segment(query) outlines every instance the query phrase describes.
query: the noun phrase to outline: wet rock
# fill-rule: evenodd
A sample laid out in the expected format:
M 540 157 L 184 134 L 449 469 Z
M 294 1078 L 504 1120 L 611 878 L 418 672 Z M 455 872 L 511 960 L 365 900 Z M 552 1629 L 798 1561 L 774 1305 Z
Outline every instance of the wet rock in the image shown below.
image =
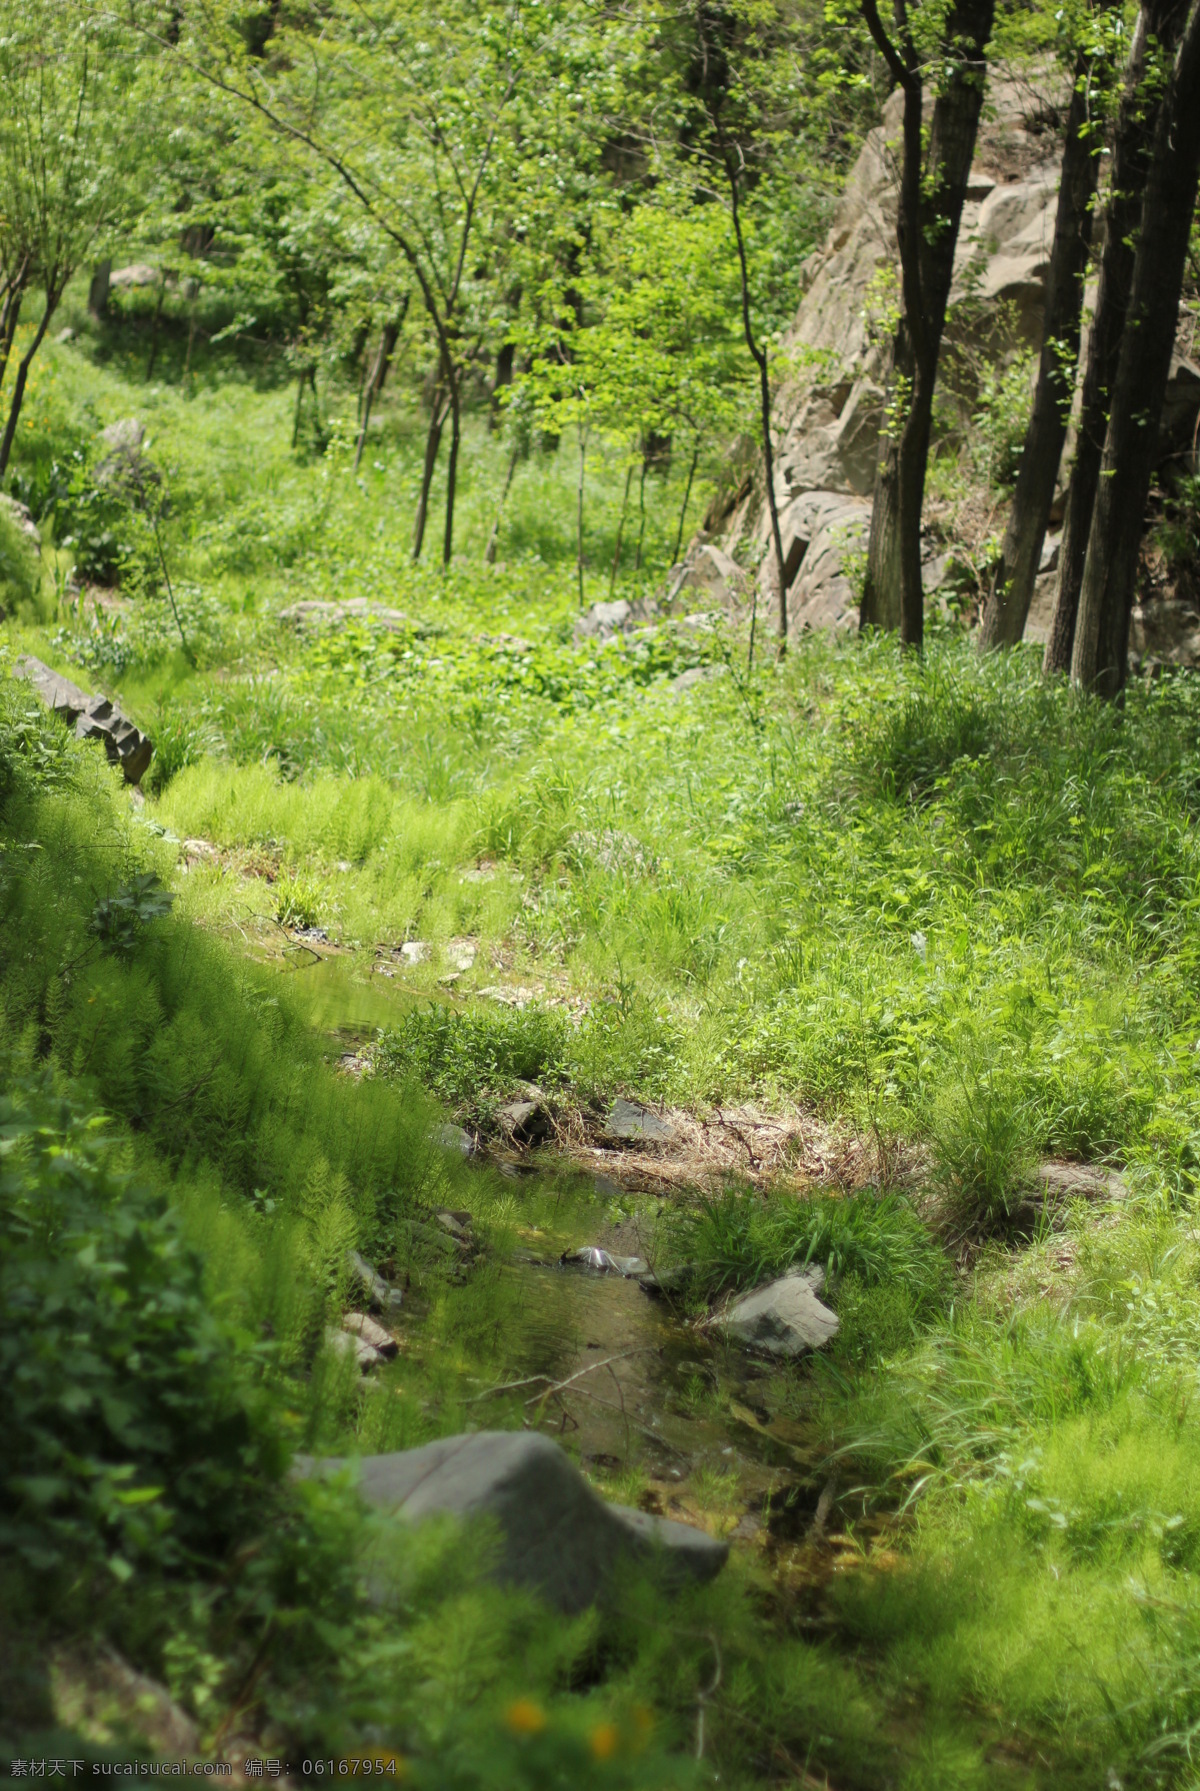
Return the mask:
M 365 1313 L 351 1311 L 345 1314 L 342 1320 L 342 1330 L 360 1339 L 377 1352 L 381 1358 L 390 1359 L 398 1355 L 398 1344 L 382 1325 Z
M 737 1301 L 723 1317 L 722 1327 L 730 1337 L 758 1351 L 781 1357 L 794 1357 L 828 1343 L 840 1328 L 838 1318 L 816 1296 L 824 1284 L 824 1272 L 818 1268 L 783 1276 Z
M 326 1342 L 331 1352 L 343 1358 L 352 1356 L 363 1373 L 381 1365 L 385 1359 L 384 1355 L 364 1338 L 342 1329 L 330 1329 L 326 1331 Z
M 138 418 L 127 418 L 115 422 L 105 427 L 101 432 L 101 439 L 110 454 L 118 454 L 133 458 L 139 455 L 144 442 L 146 433 L 144 424 Z
M 578 1265 L 595 1271 L 615 1273 L 625 1278 L 637 1278 L 649 1273 L 648 1265 L 642 1257 L 617 1255 L 597 1246 L 585 1246 L 564 1252 L 560 1260 L 565 1265 Z
M 528 1146 L 542 1141 L 553 1135 L 553 1125 L 551 1117 L 544 1103 L 539 1100 L 524 1100 L 507 1103 L 500 1108 L 497 1116 L 503 1132 L 516 1144 Z
M 448 1209 L 436 1209 L 434 1216 L 437 1222 L 455 1239 L 467 1244 L 471 1242 L 471 1231 L 472 1219 L 470 1214 L 464 1211 L 452 1211 Z
M 6 494 L 0 493 L 0 504 L 32 546 L 41 548 L 41 534 L 29 508 L 19 500 Z
M 729 1545 L 685 1524 L 608 1504 L 594 1491 L 556 1443 L 536 1432 L 484 1432 L 444 1439 L 413 1450 L 350 1461 L 297 1459 L 300 1475 L 325 1474 L 352 1467 L 362 1496 L 370 1505 L 413 1521 L 445 1513 L 465 1520 L 489 1519 L 498 1542 L 491 1570 L 497 1580 L 530 1588 L 559 1610 L 572 1615 L 603 1598 L 620 1568 L 631 1560 L 659 1570 L 670 1587 L 713 1579 L 727 1558 Z
M 77 738 L 102 740 L 110 762 L 120 767 L 127 783 L 137 784 L 148 767 L 154 750 L 151 740 L 144 735 L 103 696 L 91 696 L 31 655 L 21 654 L 14 662 L 14 671 L 29 681 L 44 704 L 71 727 Z
M 616 1141 L 641 1143 L 669 1143 L 675 1135 L 673 1126 L 649 1109 L 638 1103 L 619 1097 L 614 1102 L 605 1125 L 605 1136 Z
M 677 692 L 683 692 L 703 683 L 728 675 L 728 667 L 721 665 L 707 665 L 688 669 L 678 674 L 671 680 L 672 688 Z
M 681 1292 L 688 1284 L 695 1272 L 695 1264 L 684 1263 L 657 1270 L 648 1270 L 638 1277 L 640 1286 L 646 1293 L 656 1297 Z
M 436 1130 L 435 1137 L 438 1144 L 445 1149 L 458 1152 L 464 1156 L 470 1156 L 474 1150 L 474 1142 L 470 1134 L 463 1127 L 450 1123 L 445 1123 Z
M 350 1250 L 346 1258 L 354 1275 L 366 1293 L 371 1304 L 385 1313 L 399 1310 L 404 1302 L 402 1290 L 390 1286 L 358 1251 Z

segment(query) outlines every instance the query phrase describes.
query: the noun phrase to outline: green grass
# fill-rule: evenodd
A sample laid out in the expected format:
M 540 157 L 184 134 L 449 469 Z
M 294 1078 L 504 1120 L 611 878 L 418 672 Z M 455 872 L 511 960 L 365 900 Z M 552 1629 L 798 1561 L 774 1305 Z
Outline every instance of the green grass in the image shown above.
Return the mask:
M 982 660 L 952 628 L 933 627 L 923 663 L 900 662 L 890 641 L 806 640 L 746 678 L 738 640 L 676 621 L 607 648 L 575 642 L 570 455 L 533 457 L 518 470 L 500 569 L 481 564 L 505 450 L 471 422 L 459 557 L 448 570 L 407 558 L 420 418 L 404 396 L 387 408 L 361 483 L 338 455 L 291 454 L 289 393 L 213 357 L 186 394 L 174 379 L 147 388 L 119 335 L 102 358 L 88 336 L 49 355 L 20 458 L 27 472 L 66 432 L 142 414 L 173 493 L 166 540 L 196 664 L 183 657 L 163 597 L 145 582 L 122 614 L 10 622 L 5 638 L 118 690 L 161 745 L 146 807 L 133 814 L 94 749 L 72 747 L 3 685 L 0 1000 L 12 1053 L 7 1083 L 48 1073 L 83 1114 L 107 1114 L 112 1170 L 158 1190 L 204 1265 L 204 1294 L 287 1435 L 320 1450 L 400 1448 L 467 1423 L 472 1393 L 509 1375 L 527 1318 L 497 1259 L 539 1210 L 534 1196 L 467 1175 L 430 1142 L 445 1107 L 474 1117 L 525 1080 L 583 1104 L 623 1092 L 699 1110 L 751 1101 L 867 1137 L 878 1165 L 907 1164 L 912 1185 L 796 1196 L 730 1189 L 663 1215 L 706 1296 L 810 1259 L 825 1264 L 843 1328 L 827 1373 L 800 1374 L 783 1391 L 813 1437 L 813 1474 L 837 1471 L 840 1526 L 863 1541 L 862 1565 L 819 1592 L 745 1563 L 673 1616 L 635 1593 L 624 1628 L 563 1630 L 480 1592 L 436 1551 L 412 1566 L 412 1681 L 329 1565 L 346 1518 L 316 1511 L 311 1591 L 271 1593 L 292 1613 L 331 1599 L 339 1648 L 377 1648 L 387 1694 L 360 1708 L 339 1678 L 302 1723 L 291 1701 L 330 1657 L 312 1637 L 276 1682 L 279 1729 L 347 1746 L 373 1723 L 405 1724 L 425 1758 L 469 1708 L 472 1785 L 519 1771 L 499 1712 L 518 1691 L 545 1701 L 554 1745 L 573 1763 L 597 1711 L 652 1703 L 664 1742 L 686 1745 L 718 1634 L 725 1687 L 710 1714 L 711 1760 L 730 1785 L 763 1785 L 790 1760 L 843 1786 L 1189 1785 L 1196 1721 L 1196 1249 L 1200 692 L 1187 674 L 1132 685 L 1120 713 L 1042 684 L 1032 651 Z M 414 1283 L 414 1347 L 370 1386 L 338 1374 L 319 1346 L 351 1242 Z M 171 1630 L 164 1591 L 138 1657 L 167 1672 L 193 1704 L 246 1672 L 247 1604 Z M 1045 1153 L 1122 1166 L 1130 1198 L 1020 1239 L 1006 1227 Z M 414 1243 L 411 1215 L 436 1202 L 472 1205 L 495 1256 L 461 1286 Z M 276 618 L 289 601 L 363 595 L 404 610 L 413 626 L 298 635 Z M 345 949 L 337 992 L 256 965 L 287 923 L 321 926 Z M 338 1077 L 322 1029 L 348 988 L 386 1033 L 373 1078 Z M 589 598 L 604 596 L 621 479 L 596 459 Z M 617 581 L 628 596 L 661 577 L 672 541 L 679 469 L 653 503 L 646 571 Z M 981 1255 L 956 1269 L 920 1217 L 930 1206 Z M 175 896 L 169 915 L 138 907 L 151 874 Z M 521 1010 L 483 998 L 499 984 L 533 992 Z M 184 871 L 183 839 L 217 847 Z M 682 692 L 673 677 L 697 665 L 714 674 Z M 406 940 L 431 948 L 415 965 L 396 955 Z M 896 1515 L 881 1551 L 869 1520 Z

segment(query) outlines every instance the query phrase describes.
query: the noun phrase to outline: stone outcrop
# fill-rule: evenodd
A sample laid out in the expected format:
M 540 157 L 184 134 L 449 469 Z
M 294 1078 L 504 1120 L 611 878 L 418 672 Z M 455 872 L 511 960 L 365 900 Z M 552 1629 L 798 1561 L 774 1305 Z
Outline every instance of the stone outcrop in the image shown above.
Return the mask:
M 303 1476 L 350 1470 L 366 1503 L 414 1522 L 441 1514 L 490 1525 L 494 1538 L 491 1572 L 497 1580 L 531 1589 L 564 1613 L 574 1614 L 602 1599 L 621 1570 L 631 1564 L 660 1573 L 666 1583 L 677 1587 L 714 1578 L 728 1556 L 729 1546 L 688 1525 L 604 1502 L 554 1441 L 536 1432 L 481 1432 L 443 1439 L 412 1450 L 354 1460 L 297 1458 L 296 1471 Z
M 153 752 L 153 743 L 105 697 L 90 695 L 31 655 L 22 654 L 14 661 L 14 671 L 29 681 L 44 704 L 72 728 L 77 738 L 102 740 L 110 762 L 120 766 L 127 783 L 138 784 L 149 765 Z
M 824 1272 L 819 1266 L 781 1277 L 737 1301 L 724 1315 L 721 1326 L 728 1336 L 752 1349 L 778 1357 L 791 1358 L 828 1343 L 837 1332 L 840 1324 L 835 1314 L 817 1298 L 824 1285 Z
M 869 134 L 843 190 L 825 241 L 801 269 L 801 302 L 785 344 L 794 371 L 775 404 L 776 497 L 780 518 L 790 628 L 845 627 L 857 624 L 859 567 L 866 545 L 889 354 L 888 306 L 893 304 L 898 268 L 895 229 L 902 107 L 899 92 L 886 103 L 882 124 Z M 1057 206 L 1060 146 L 1057 123 L 1065 97 L 1057 73 L 1018 77 L 993 71 L 960 228 L 947 326 L 947 342 L 1015 341 L 1035 349 L 1040 343 L 1046 280 Z M 769 624 L 777 611 L 777 591 L 768 508 L 761 488 L 744 481 L 718 529 L 721 544 L 693 544 L 688 560 L 701 553 L 727 560 L 735 548 L 762 564 L 759 613 Z M 1196 423 L 1200 410 L 1200 369 L 1177 356 L 1162 420 L 1159 455 L 1168 462 L 1194 456 Z M 1158 657 L 1188 660 L 1193 648 L 1168 628 L 1172 644 Z M 939 569 L 931 553 L 926 568 L 926 588 L 936 587 Z M 1043 604 L 1035 603 L 1030 635 L 1036 638 Z
M 324 627 L 337 628 L 352 620 L 368 621 L 391 632 L 402 632 L 410 630 L 419 635 L 423 630 L 415 627 L 407 615 L 395 608 L 376 604 L 366 599 L 352 598 L 340 601 L 302 600 L 279 611 L 279 620 L 300 630 Z

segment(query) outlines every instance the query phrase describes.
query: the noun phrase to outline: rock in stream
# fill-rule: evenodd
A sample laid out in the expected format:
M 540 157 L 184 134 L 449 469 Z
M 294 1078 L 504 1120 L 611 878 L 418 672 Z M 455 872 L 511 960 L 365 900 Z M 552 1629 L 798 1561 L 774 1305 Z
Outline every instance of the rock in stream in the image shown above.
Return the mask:
M 753 1349 L 778 1357 L 794 1357 L 828 1343 L 840 1328 L 837 1316 L 816 1297 L 824 1285 L 824 1271 L 818 1265 L 805 1271 L 786 1275 L 737 1300 L 720 1321 L 727 1335 Z
M 371 1505 L 414 1521 L 443 1512 L 465 1520 L 488 1518 L 498 1531 L 498 1554 L 491 1571 L 496 1580 L 532 1589 L 561 1611 L 574 1615 L 603 1597 L 623 1562 L 658 1568 L 669 1588 L 712 1579 L 727 1560 L 730 1546 L 689 1525 L 604 1502 L 554 1441 L 536 1432 L 478 1432 L 444 1439 L 412 1450 L 351 1460 L 297 1458 L 296 1471 L 302 1477 L 353 1469 L 361 1495 Z

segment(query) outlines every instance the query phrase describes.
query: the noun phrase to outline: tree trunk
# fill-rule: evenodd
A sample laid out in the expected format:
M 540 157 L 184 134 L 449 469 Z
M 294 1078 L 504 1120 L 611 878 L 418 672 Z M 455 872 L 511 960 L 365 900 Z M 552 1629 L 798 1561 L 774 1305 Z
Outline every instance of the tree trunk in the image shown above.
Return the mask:
M 1059 580 L 1055 611 L 1043 661 L 1043 675 L 1064 674 L 1070 670 L 1085 556 L 1100 472 L 1112 386 L 1115 376 L 1133 276 L 1136 232 L 1160 99 L 1145 92 L 1147 36 L 1153 35 L 1168 52 L 1177 43 L 1185 8 L 1176 0 L 1152 0 L 1142 8 L 1132 46 L 1113 140 L 1109 192 L 1095 306 L 1087 350 L 1074 461 L 1068 488 L 1059 558 Z
M 1100 476 L 1088 540 L 1071 668 L 1072 683 L 1109 698 L 1118 697 L 1126 681 L 1129 625 L 1145 509 L 1178 318 L 1178 311 L 1200 170 L 1200 6 L 1192 11 L 1157 122 L 1144 193 L 1129 309 L 1114 384 Z
M 619 567 L 623 534 L 633 473 L 633 465 L 632 460 L 628 467 L 617 531 L 613 559 L 610 574 L 609 599 L 612 598 Z
M 520 453 L 520 444 L 516 441 L 512 448 L 500 501 L 491 533 L 485 551 L 485 563 L 493 564 L 496 558 L 501 522 L 513 480 Z
M 443 564 L 449 567 L 453 554 L 454 517 L 456 493 L 457 468 L 461 437 L 461 408 L 458 370 L 452 368 L 449 374 L 451 426 L 451 442 L 448 456 L 443 551 Z
M 0 313 L 0 388 L 2 388 L 18 324 L 25 288 L 24 269 L 21 274 L 15 277 L 5 296 L 3 309 Z
M 354 473 L 358 472 L 364 449 L 373 403 L 382 392 L 391 360 L 406 315 L 410 295 L 406 293 L 398 317 L 384 325 L 378 350 L 363 390 L 361 419 L 354 463 Z
M 414 527 L 412 557 L 415 562 L 420 558 L 427 519 L 430 492 L 448 406 L 444 388 L 439 381 L 434 390 L 430 421 L 427 437 L 419 498 Z
M 695 444 L 690 464 L 683 502 L 681 509 L 673 555 L 672 564 L 678 563 L 692 486 L 700 452 L 698 439 Z
M 645 486 L 647 474 L 647 463 L 644 455 L 639 478 L 639 526 L 635 557 L 635 571 L 641 571 L 646 516 L 645 503 Z
M 1013 645 L 1022 638 L 1032 598 L 1069 419 L 1079 347 L 1084 284 L 1091 247 L 1094 203 L 1100 160 L 1100 143 L 1089 127 L 1092 105 L 1091 58 L 1082 51 L 1077 59 L 1062 162 L 1054 238 L 1047 277 L 1044 320 L 1038 378 L 1000 558 L 978 636 L 980 650 Z M 1103 71 L 1097 85 L 1108 85 Z
M 7 471 L 24 397 L 30 367 L 59 303 L 64 286 L 53 286 L 47 291 L 44 311 L 31 344 L 19 363 L 7 420 L 0 446 L 0 480 Z
M 899 627 L 901 643 L 919 650 L 923 642 L 923 598 L 920 561 L 920 526 L 929 443 L 932 400 L 961 214 L 976 138 L 986 76 L 986 52 L 996 0 L 957 0 L 945 21 L 942 44 L 943 83 L 933 109 L 927 153 L 922 152 L 922 79 L 912 39 L 905 40 L 903 56 L 884 34 L 874 0 L 863 0 L 863 11 L 875 39 L 904 89 L 904 140 L 897 229 L 902 275 L 902 309 L 894 344 L 889 389 L 889 423 L 876 473 L 866 581 L 859 618 L 862 626 Z
M 89 285 L 88 309 L 90 314 L 99 321 L 107 315 L 112 268 L 111 258 L 106 258 L 96 265 Z
M 581 611 L 585 606 L 584 575 L 584 484 L 586 445 L 586 431 L 581 421 L 579 426 L 579 465 L 577 489 L 577 569 L 579 604 Z
M 159 332 L 165 297 L 166 285 L 166 268 L 161 270 L 159 288 L 156 306 L 152 322 L 150 351 L 147 364 L 146 377 L 147 383 L 153 377 L 159 346 Z M 293 449 L 295 445 L 295 435 L 293 441 Z

